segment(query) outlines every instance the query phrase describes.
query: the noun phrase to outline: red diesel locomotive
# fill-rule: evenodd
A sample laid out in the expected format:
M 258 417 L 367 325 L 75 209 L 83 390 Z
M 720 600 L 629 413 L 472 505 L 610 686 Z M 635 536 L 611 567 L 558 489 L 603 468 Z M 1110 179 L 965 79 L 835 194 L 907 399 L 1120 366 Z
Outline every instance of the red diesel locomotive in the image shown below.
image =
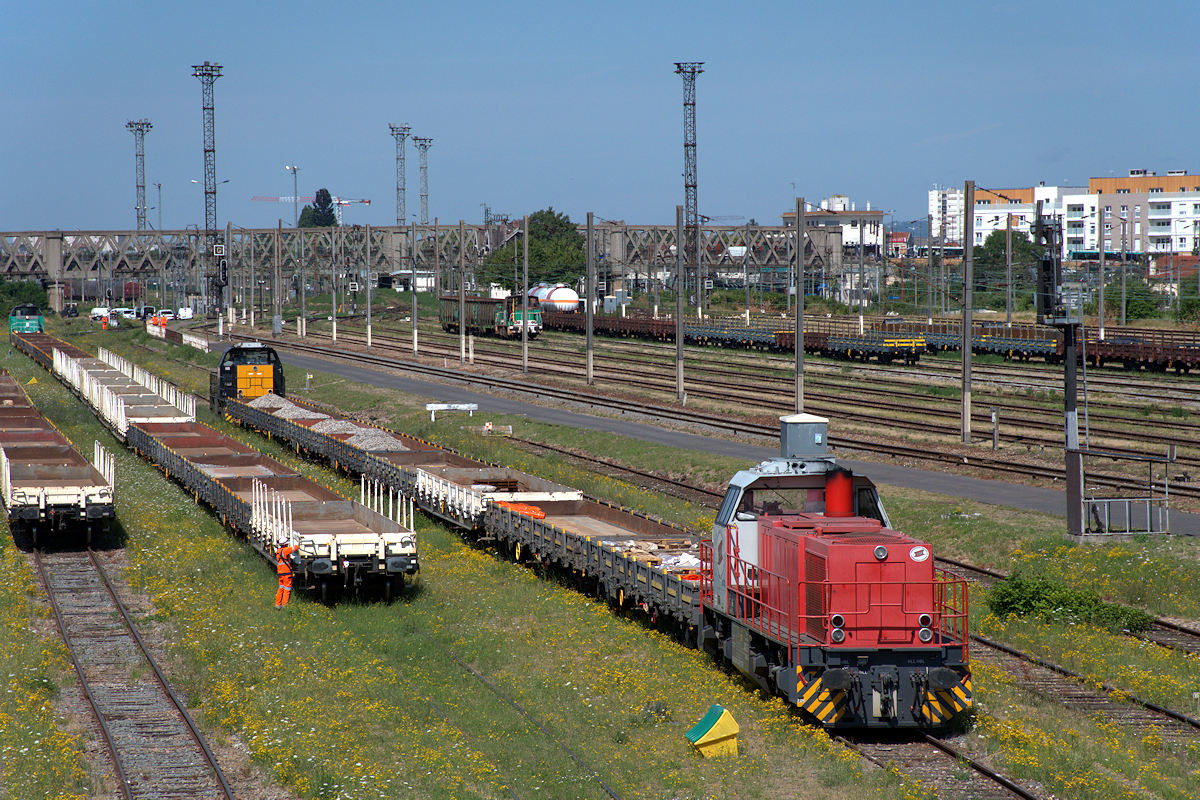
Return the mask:
M 699 642 L 769 692 L 778 693 L 827 728 L 945 728 L 971 706 L 965 580 L 936 568 L 929 544 L 891 529 L 873 483 L 838 466 L 826 450 L 826 419 L 802 413 L 783 418 L 782 455 L 733 476 L 705 553 L 703 617 Z

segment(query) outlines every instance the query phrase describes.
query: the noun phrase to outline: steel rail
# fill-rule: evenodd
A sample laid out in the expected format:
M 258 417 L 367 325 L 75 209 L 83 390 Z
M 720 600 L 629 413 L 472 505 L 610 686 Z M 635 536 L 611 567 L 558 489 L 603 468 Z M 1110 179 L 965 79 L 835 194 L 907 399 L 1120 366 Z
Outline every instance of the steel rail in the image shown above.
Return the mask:
M 194 742 L 199 746 L 223 793 L 228 800 L 234 800 L 234 794 L 206 740 L 197 727 L 185 707 L 171 687 L 156 661 L 145 644 L 132 619 L 92 549 L 87 552 L 90 561 L 95 568 L 107 592 L 113 601 L 126 627 L 137 644 L 143 656 L 152 669 L 157 683 L 176 709 L 183 720 Z
M 265 342 L 281 349 L 413 372 L 452 382 L 508 390 L 527 396 L 531 394 L 617 412 L 623 415 L 631 414 L 674 423 L 682 422 L 736 435 L 755 435 L 778 441 L 779 426 L 737 420 L 728 420 L 701 413 L 640 402 L 632 402 L 567 388 L 540 386 L 525 380 L 462 372 L 454 369 L 423 364 L 378 355 L 341 350 L 307 343 L 237 334 L 230 337 L 236 340 Z M 876 442 L 847 437 L 830 437 L 829 443 L 833 447 L 976 468 L 1059 481 L 1065 478 L 1064 468 L 1018 464 L 991 457 Z M 1088 479 L 1095 485 L 1119 489 L 1144 489 L 1142 482 L 1119 476 L 1091 472 Z M 1172 487 L 1175 496 L 1200 498 L 1200 488 Z
M 101 731 L 105 746 L 112 760 L 123 797 L 127 800 L 133 800 L 133 791 L 129 780 L 125 772 L 123 761 L 114 741 L 110 728 L 91 691 L 90 684 L 79 661 L 64 619 L 61 608 L 56 598 L 39 550 L 34 550 L 34 560 L 51 605 L 61 637 L 66 646 L 81 688 Z

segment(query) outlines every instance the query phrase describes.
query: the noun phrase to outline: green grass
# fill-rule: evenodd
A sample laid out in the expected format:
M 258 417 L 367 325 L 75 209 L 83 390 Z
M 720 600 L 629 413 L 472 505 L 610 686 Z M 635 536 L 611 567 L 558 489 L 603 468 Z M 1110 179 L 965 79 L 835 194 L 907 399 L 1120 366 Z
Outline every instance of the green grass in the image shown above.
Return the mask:
M 127 451 L 118 450 L 118 511 L 128 537 L 129 581 L 154 601 L 154 619 L 172 630 L 174 674 L 210 727 L 237 735 L 248 746 L 254 761 L 302 797 L 504 797 L 507 783 L 522 797 L 603 797 L 598 783 L 506 703 L 488 692 L 449 658 L 450 653 L 475 666 L 576 752 L 624 797 L 777 797 L 782 789 L 831 797 L 896 796 L 904 787 L 887 773 L 863 774 L 859 762 L 819 731 L 800 724 L 783 702 L 761 698 L 706 657 L 534 572 L 467 546 L 459 536 L 429 521 L 418 521 L 423 567 L 422 585 L 393 606 L 348 602 L 329 609 L 300 597 L 285 614 L 274 610 L 272 570 L 175 486 Z M 701 761 L 682 736 L 714 701 L 729 707 L 743 728 L 741 759 Z M 9 360 L 25 379 L 36 374 L 35 399 L 65 432 L 81 441 L 107 437 L 74 397 L 16 355 Z
M 0 522 L 4 531 L 0 549 L 0 635 L 5 643 L 0 649 L 0 798 L 18 799 L 39 797 L 80 798 L 99 792 L 102 782 L 98 773 L 84 761 L 85 741 L 59 718 L 55 705 L 59 700 L 60 688 L 76 678 L 69 665 L 66 647 L 59 639 L 48 609 L 34 602 L 40 593 L 29 560 L 17 550 L 5 522 Z
M 640 735 L 653 735 L 665 723 L 651 722 L 640 709 L 666 702 L 669 722 L 682 726 L 688 719 L 668 697 L 687 696 L 685 686 L 708 672 L 707 661 L 575 594 L 465 547 L 458 538 L 440 528 L 422 527 L 422 543 L 427 572 L 425 587 L 407 606 L 429 612 L 398 648 L 428 657 L 428 636 L 452 652 L 470 652 L 489 675 L 501 675 L 525 705 L 551 708 L 553 726 L 585 739 L 597 712 L 591 708 L 602 691 L 622 705 L 623 715 L 602 717 L 607 735 L 596 740 L 594 752 L 624 764 L 614 752 L 624 746 L 651 747 Z M 1196 545 L 1186 540 L 1078 546 L 1062 541 L 1062 519 L 886 486 L 881 489 L 895 526 L 933 542 L 937 551 L 983 565 L 1040 576 L 1094 592 L 1107 600 L 1193 617 L 1200 606 Z M 1127 774 L 1145 746 L 1125 732 L 1106 736 L 1100 723 L 1084 720 L 1074 735 L 1053 739 L 1070 771 L 1031 757 L 1041 742 L 1040 726 L 1064 715 L 1058 706 L 1025 699 L 1010 676 L 992 675 L 981 665 L 976 677 L 982 724 L 975 734 L 989 751 L 1000 752 L 1016 770 L 1024 769 L 1064 796 L 1122 797 L 1117 787 L 1128 782 L 1149 796 L 1186 797 L 1194 795 L 1196 753 L 1161 753 Z M 1004 619 L 985 614 L 981 591 L 972 596 L 977 628 L 1132 692 L 1177 707 L 1189 697 L 1194 662 L 1088 626 Z M 397 427 L 459 447 L 469 454 L 491 458 L 586 488 L 586 474 L 555 459 L 510 451 L 502 439 L 485 439 L 463 429 L 482 422 L 449 415 L 431 425 L 415 399 L 317 373 L 312 395 L 351 410 L 369 413 Z M 675 474 L 727 475 L 744 464 L 734 461 L 718 464 L 705 455 L 541 425 L 519 418 L 511 420 L 522 436 L 594 451 L 618 460 L 664 465 Z M 589 478 L 603 497 L 623 492 L 621 502 L 697 527 L 712 511 L 662 499 L 617 480 Z M 353 607 L 332 612 L 363 616 L 362 642 L 385 640 L 392 626 L 370 610 Z M 640 660 L 650 656 L 671 667 L 680 683 L 657 684 Z M 731 689 L 722 701 L 737 703 L 745 689 L 737 678 L 716 673 Z M 628 636 L 593 649 L 597 628 Z M 517 653 L 497 644 L 517 635 L 534 646 Z M 722 772 L 711 780 L 734 781 L 743 773 Z M 433 697 L 430 684 L 418 683 L 413 690 Z M 494 758 L 491 763 L 507 775 L 507 765 Z M 578 653 L 574 661 L 563 654 L 563 649 Z M 617 654 L 640 652 L 632 661 Z M 438 680 L 464 680 L 448 673 Z M 669 747 L 659 759 L 673 760 Z M 141 362 L 146 353 L 128 353 Z M 188 372 L 174 364 L 182 379 Z

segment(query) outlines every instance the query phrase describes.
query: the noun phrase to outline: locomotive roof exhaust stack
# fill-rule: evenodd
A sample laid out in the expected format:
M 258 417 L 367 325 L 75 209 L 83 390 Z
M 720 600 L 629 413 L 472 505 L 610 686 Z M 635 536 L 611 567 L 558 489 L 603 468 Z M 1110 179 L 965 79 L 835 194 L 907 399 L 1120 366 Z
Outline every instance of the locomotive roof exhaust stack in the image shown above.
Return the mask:
M 828 457 L 827 440 L 827 432 L 828 422 L 826 418 L 806 413 L 780 416 L 781 434 L 781 456 L 786 459 L 802 460 Z

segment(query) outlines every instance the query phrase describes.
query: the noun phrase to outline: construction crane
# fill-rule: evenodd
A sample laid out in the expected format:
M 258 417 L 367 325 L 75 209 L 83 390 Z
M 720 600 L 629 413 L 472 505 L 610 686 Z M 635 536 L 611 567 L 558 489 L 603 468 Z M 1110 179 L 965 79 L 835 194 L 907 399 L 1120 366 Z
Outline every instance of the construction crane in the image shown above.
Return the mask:
M 335 214 L 339 227 L 343 221 L 343 207 L 353 204 L 371 205 L 371 199 L 350 199 L 333 196 L 332 201 L 335 207 Z M 302 196 L 298 198 L 291 196 L 255 196 L 250 199 L 254 201 L 292 203 L 297 201 L 307 203 L 315 202 L 315 196 Z

